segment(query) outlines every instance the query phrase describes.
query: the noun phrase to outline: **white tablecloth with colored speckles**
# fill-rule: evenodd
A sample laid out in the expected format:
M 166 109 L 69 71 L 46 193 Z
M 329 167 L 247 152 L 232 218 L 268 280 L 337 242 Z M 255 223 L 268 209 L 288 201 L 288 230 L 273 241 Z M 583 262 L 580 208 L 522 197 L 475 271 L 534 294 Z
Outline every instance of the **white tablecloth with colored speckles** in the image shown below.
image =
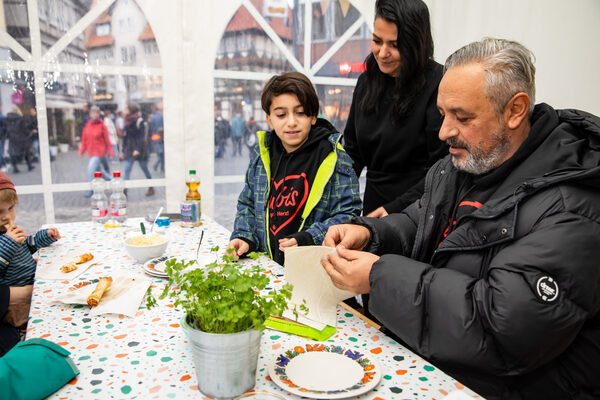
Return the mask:
M 126 253 L 123 243 L 124 237 L 139 226 L 139 219 L 129 221 L 130 228 L 105 228 L 91 222 L 60 224 L 56 225 L 63 238 L 51 246 L 40 250 L 37 268 L 63 254 L 84 250 L 92 252 L 100 263 L 71 281 L 55 281 L 36 279 L 26 338 L 44 338 L 59 344 L 69 351 L 80 372 L 79 376 L 55 393 L 51 398 L 70 399 L 156 399 L 205 398 L 198 390 L 190 345 L 179 323 L 184 311 L 176 309 L 166 300 L 159 302 L 159 306 L 148 311 L 143 301 L 134 318 L 117 315 L 91 316 L 89 306 L 58 304 L 52 299 L 72 286 L 120 271 L 131 271 L 143 274 L 142 266 Z M 478 396 L 438 369 L 341 307 L 338 307 L 338 331 L 329 341 L 376 358 L 383 369 L 383 378 L 375 389 L 357 398 L 363 399 L 440 399 L 457 389 L 474 398 Z M 175 223 L 161 230 L 170 240 L 166 254 L 190 259 L 194 259 L 201 230 L 205 231 L 200 253 L 207 253 L 214 245 L 226 249 L 230 233 L 214 221 L 204 217 L 202 227 L 184 228 Z M 307 339 L 266 329 L 263 333 L 257 371 L 255 390 L 264 390 L 292 399 L 299 398 L 278 387 L 269 377 L 267 367 L 272 359 L 283 351 L 307 343 Z M 280 285 L 283 278 L 283 267 L 263 257 L 257 261 L 276 275 L 272 283 L 274 287 Z M 166 283 L 163 279 L 152 278 L 154 294 L 158 295 Z

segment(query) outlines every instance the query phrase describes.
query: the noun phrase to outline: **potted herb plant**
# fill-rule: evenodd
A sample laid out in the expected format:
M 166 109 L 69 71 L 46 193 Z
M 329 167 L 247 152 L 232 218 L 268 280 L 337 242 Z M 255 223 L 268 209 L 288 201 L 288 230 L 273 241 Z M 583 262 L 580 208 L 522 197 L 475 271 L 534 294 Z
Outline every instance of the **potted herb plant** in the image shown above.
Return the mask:
M 62 153 L 68 152 L 70 143 L 69 140 L 70 139 L 66 136 L 58 136 L 57 140 L 59 149 Z
M 165 268 L 169 281 L 159 298 L 173 298 L 175 307 L 180 306 L 186 311 L 181 324 L 188 336 L 192 345 L 199 390 L 205 395 L 217 398 L 232 398 L 249 390 L 254 386 L 258 355 L 265 319 L 271 315 L 280 316 L 287 307 L 287 302 L 291 297 L 292 285 L 284 284 L 278 292 L 273 290 L 261 294 L 269 284 L 269 277 L 259 265 L 241 265 L 229 251 L 220 262 L 216 261 L 201 268 L 189 269 L 195 261 L 168 260 Z M 156 299 L 150 294 L 147 298 L 148 309 L 156 306 Z M 250 257 L 255 260 L 260 256 L 251 252 Z M 210 250 L 217 252 L 218 246 Z

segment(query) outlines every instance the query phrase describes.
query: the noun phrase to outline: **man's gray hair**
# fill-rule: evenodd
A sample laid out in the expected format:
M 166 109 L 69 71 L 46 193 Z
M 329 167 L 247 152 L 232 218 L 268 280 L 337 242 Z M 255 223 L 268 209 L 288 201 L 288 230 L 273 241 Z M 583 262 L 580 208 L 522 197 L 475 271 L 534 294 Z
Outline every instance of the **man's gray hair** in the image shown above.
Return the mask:
M 513 96 L 522 91 L 530 97 L 529 116 L 531 116 L 535 103 L 535 58 L 532 52 L 518 42 L 502 39 L 486 38 L 481 41 L 471 43 L 459 49 L 447 58 L 444 68 L 444 72 L 453 67 L 470 63 L 480 63 L 484 69 L 486 77 L 485 87 L 487 96 L 494 106 L 498 115 L 502 115 L 506 105 Z

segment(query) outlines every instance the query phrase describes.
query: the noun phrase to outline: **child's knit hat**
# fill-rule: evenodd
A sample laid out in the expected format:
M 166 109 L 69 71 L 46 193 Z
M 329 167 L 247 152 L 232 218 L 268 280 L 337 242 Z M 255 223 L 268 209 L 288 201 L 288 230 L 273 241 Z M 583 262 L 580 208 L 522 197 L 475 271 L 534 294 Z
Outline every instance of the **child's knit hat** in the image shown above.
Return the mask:
M 13 183 L 4 172 L 0 171 L 0 190 L 4 189 L 8 189 L 12 190 L 16 192 L 15 187 Z

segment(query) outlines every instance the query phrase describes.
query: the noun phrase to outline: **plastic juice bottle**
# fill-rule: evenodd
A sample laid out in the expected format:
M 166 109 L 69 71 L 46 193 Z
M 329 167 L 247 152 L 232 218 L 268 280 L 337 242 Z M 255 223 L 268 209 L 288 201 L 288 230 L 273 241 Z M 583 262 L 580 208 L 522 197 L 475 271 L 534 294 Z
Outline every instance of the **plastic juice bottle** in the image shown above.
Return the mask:
M 124 182 L 119 171 L 115 171 L 113 174 L 113 178 L 110 183 L 112 191 L 110 198 L 110 206 L 111 222 L 116 225 L 123 225 L 127 218 L 127 198 L 124 192 Z
M 186 184 L 188 188 L 185 201 L 181 205 L 181 226 L 188 227 L 193 227 L 201 225 L 200 217 L 201 213 L 201 196 L 198 190 L 200 182 L 196 174 L 196 170 L 190 170 L 186 178 Z
M 196 175 L 196 170 L 189 170 L 186 180 L 186 184 L 188 188 L 188 191 L 186 195 L 186 201 L 197 201 L 198 205 L 199 214 L 201 215 L 201 195 L 198 190 L 200 184 L 200 180 Z
M 93 194 L 91 197 L 91 216 L 93 221 L 103 224 L 105 223 L 108 217 L 108 200 L 104 192 L 105 187 L 105 183 L 102 177 L 102 172 L 95 172 L 94 177 L 91 183 L 91 187 Z

